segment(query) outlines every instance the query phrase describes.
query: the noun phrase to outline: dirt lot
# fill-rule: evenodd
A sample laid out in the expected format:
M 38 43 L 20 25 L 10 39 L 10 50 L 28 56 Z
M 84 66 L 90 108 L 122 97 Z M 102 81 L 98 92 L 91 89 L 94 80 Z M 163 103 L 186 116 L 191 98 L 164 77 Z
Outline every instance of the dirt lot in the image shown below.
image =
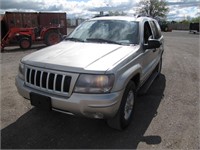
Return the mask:
M 1 142 L 1 146 L 6 149 L 15 148 L 21 149 L 38 148 L 54 149 L 65 148 L 106 148 L 110 149 L 115 148 L 126 149 L 130 148 L 147 149 L 200 149 L 199 140 L 199 105 L 199 35 L 189 34 L 188 32 L 175 31 L 167 33 L 163 33 L 165 38 L 165 50 L 163 60 L 163 64 L 162 75 L 155 81 L 146 95 L 138 97 L 136 105 L 136 110 L 132 124 L 125 131 L 121 132 L 109 128 L 103 120 L 95 120 L 71 116 L 55 112 L 44 112 L 32 107 L 29 102 L 19 95 L 15 86 L 15 77 L 18 71 L 18 64 L 20 59 L 24 56 L 41 48 L 37 46 L 30 50 L 24 51 L 17 48 L 9 49 L 4 53 L 1 54 Z

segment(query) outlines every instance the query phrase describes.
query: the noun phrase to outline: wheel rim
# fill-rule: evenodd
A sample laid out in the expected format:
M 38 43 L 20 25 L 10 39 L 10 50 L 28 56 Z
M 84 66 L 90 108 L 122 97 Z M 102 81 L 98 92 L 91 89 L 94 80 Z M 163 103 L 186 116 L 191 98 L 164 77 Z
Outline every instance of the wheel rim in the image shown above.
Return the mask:
M 126 102 L 124 112 L 124 119 L 127 120 L 129 119 L 133 110 L 134 100 L 134 92 L 133 91 L 129 91 Z
M 21 43 L 22 47 L 24 48 L 28 48 L 30 46 L 30 42 L 27 40 L 23 40 Z

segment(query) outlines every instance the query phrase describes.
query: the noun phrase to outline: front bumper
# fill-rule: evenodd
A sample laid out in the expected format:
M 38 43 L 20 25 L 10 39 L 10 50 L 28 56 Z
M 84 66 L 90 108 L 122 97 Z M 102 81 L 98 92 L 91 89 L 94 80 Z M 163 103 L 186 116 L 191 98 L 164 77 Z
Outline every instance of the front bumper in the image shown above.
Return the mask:
M 55 95 L 30 88 L 25 85 L 23 80 L 21 80 L 17 75 L 15 84 L 16 84 L 18 91 L 20 95 L 27 99 L 30 99 L 30 94 L 31 92 L 35 92 L 35 93 L 50 97 L 51 98 L 52 110 L 58 111 L 60 112 L 78 115 L 82 115 L 86 117 L 93 118 L 109 118 L 114 117 L 117 112 L 119 108 L 123 93 L 123 91 L 105 94 L 88 94 L 72 93 L 70 97 L 67 97 Z

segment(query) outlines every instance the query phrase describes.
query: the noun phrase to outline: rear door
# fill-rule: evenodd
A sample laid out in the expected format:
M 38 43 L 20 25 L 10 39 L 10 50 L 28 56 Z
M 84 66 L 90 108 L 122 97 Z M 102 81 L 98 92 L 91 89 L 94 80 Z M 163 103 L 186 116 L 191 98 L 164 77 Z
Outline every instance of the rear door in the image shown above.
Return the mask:
M 163 48 L 155 48 L 151 49 L 148 49 L 144 50 L 143 65 L 143 81 L 147 79 L 154 69 L 158 63 L 159 62 L 162 50 L 161 49 Z M 144 23 L 143 40 L 143 44 L 147 44 L 149 38 L 156 39 L 162 41 L 163 39 L 159 25 L 157 25 L 157 22 L 153 20 L 149 20 L 151 21 L 147 21 Z
M 143 64 L 142 69 L 143 67 L 142 74 L 142 82 L 146 80 L 149 76 L 152 70 L 152 64 L 153 66 L 152 62 L 154 57 L 154 54 L 153 49 L 145 49 L 147 50 L 143 50 L 143 61 L 142 66 Z M 152 37 L 153 35 L 149 21 L 145 21 L 143 27 L 143 42 L 142 44 L 144 45 L 148 43 L 148 39 Z

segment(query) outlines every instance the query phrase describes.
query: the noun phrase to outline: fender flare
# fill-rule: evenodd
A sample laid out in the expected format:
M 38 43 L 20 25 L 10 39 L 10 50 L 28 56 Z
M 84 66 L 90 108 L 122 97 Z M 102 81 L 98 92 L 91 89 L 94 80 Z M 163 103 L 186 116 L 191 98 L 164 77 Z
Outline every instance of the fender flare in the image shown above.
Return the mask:
M 127 85 L 131 79 L 135 76 L 139 74 L 140 76 L 142 72 L 142 68 L 140 64 L 137 64 L 133 66 L 121 74 L 117 79 L 114 86 L 113 91 L 117 91 L 124 90 Z

